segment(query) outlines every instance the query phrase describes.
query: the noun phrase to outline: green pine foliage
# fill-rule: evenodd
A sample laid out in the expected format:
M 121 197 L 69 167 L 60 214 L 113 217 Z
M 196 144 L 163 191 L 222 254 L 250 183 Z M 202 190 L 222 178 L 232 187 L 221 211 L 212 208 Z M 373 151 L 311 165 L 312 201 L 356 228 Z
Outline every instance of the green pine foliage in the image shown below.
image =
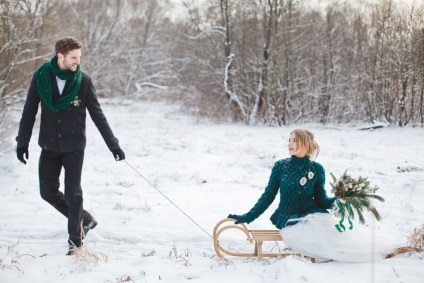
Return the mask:
M 338 196 L 342 209 L 348 212 L 350 218 L 355 219 L 355 210 L 361 224 L 365 223 L 363 211 L 366 210 L 370 211 L 378 221 L 381 220 L 381 216 L 371 201 L 372 199 L 376 199 L 384 203 L 384 198 L 374 193 L 380 188 L 377 186 L 371 186 L 367 178 L 360 177 L 357 179 L 352 178 L 346 171 L 338 180 L 331 172 L 330 174 L 334 182 L 329 184 L 332 186 L 332 192 Z M 350 206 L 346 205 L 343 201 L 349 202 Z M 337 213 L 341 216 L 341 210 Z

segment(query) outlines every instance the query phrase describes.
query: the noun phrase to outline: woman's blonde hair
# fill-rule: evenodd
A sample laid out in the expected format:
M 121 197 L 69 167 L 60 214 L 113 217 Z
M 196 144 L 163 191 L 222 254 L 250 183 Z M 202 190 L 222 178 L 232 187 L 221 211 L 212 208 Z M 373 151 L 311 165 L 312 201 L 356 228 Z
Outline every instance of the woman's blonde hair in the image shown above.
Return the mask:
M 310 130 L 304 129 L 296 129 L 290 132 L 295 134 L 296 142 L 298 145 L 298 147 L 302 147 L 306 149 L 306 155 L 312 160 L 313 160 L 318 156 L 319 152 L 319 147 L 318 143 L 314 140 L 314 135 Z

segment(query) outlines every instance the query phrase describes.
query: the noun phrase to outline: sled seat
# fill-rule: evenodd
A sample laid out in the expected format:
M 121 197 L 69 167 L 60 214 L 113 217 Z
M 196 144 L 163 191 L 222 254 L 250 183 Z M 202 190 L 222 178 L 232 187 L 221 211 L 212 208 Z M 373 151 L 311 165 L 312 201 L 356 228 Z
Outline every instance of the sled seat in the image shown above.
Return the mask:
M 255 243 L 255 247 L 254 251 L 255 255 L 259 257 L 260 258 L 264 256 L 276 256 L 279 254 L 267 254 L 263 255 L 262 248 L 263 242 L 268 241 L 272 241 L 276 242 L 278 241 L 282 241 L 282 238 L 280 233 L 279 230 L 248 230 L 249 234 L 249 238 L 245 239 L 252 243 L 253 242 Z
M 219 222 L 215 227 L 213 233 L 214 244 L 214 248 L 216 253 L 220 258 L 224 258 L 223 253 L 229 255 L 233 256 L 250 257 L 257 257 L 260 259 L 264 257 L 274 257 L 279 256 L 283 257 L 293 255 L 302 256 L 296 253 L 290 252 L 283 252 L 285 253 L 277 252 L 263 252 L 263 243 L 268 241 L 275 242 L 283 241 L 279 230 L 251 230 L 243 223 L 236 225 L 233 223 L 237 220 L 229 218 L 225 218 Z M 222 232 L 229 229 L 235 229 L 241 231 L 246 236 L 246 240 L 254 244 L 254 248 L 253 253 L 241 253 L 230 251 L 222 246 L 219 242 L 219 238 Z M 315 262 L 315 259 L 311 258 L 311 262 Z

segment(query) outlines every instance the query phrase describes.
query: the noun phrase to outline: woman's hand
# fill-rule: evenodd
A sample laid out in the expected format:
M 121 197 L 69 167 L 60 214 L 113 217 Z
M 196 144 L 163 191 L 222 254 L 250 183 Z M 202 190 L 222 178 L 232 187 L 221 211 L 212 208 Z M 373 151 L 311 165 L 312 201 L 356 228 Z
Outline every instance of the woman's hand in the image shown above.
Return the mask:
M 229 214 L 227 217 L 227 218 L 231 218 L 236 220 L 235 223 L 236 224 L 238 224 L 245 223 L 245 222 L 242 217 L 243 216 L 233 214 Z

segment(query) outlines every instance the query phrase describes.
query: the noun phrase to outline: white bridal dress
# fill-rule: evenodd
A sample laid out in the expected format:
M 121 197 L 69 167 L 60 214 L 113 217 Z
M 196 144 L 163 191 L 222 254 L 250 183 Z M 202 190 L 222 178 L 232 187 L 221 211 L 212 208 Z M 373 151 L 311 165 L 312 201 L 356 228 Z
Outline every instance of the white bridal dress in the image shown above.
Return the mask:
M 381 259 L 388 253 L 393 250 L 393 246 L 378 240 L 371 229 L 366 230 L 355 222 L 352 230 L 348 230 L 349 224 L 346 218 L 343 223 L 347 230 L 341 233 L 336 229 L 335 225 L 339 223 L 339 219 L 330 213 L 314 213 L 298 219 L 299 222 L 294 225 L 290 225 L 285 227 L 280 230 L 284 243 L 295 252 L 299 252 L 305 256 L 322 260 L 331 260 L 349 262 L 369 262 L 377 259 Z

